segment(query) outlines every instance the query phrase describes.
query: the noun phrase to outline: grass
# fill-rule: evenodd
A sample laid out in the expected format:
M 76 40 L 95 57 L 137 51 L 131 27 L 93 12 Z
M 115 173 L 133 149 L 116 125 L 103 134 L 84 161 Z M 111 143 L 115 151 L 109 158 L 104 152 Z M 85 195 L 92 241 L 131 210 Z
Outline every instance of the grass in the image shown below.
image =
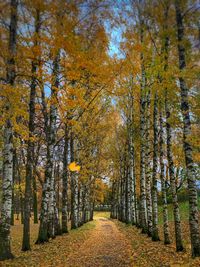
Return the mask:
M 75 229 L 71 229 L 69 233 L 72 234 L 70 233 L 76 232 L 80 232 L 80 233 L 84 231 L 88 231 L 94 229 L 96 225 L 95 221 L 91 221 L 89 222 L 82 225 L 82 226 Z
M 109 219 L 110 217 L 110 212 L 104 211 L 95 211 L 94 213 L 94 217 L 103 217 Z
M 186 202 L 180 202 L 179 205 L 180 211 L 181 221 L 188 221 L 189 217 L 189 205 L 188 201 L 184 201 Z M 173 210 L 173 204 L 169 204 L 168 207 L 168 211 L 169 221 L 174 221 Z M 162 206 L 159 206 L 158 209 L 159 216 L 158 221 L 159 224 L 163 224 L 163 217 L 162 208 L 163 210 Z M 198 198 L 198 207 L 200 211 L 200 198 Z

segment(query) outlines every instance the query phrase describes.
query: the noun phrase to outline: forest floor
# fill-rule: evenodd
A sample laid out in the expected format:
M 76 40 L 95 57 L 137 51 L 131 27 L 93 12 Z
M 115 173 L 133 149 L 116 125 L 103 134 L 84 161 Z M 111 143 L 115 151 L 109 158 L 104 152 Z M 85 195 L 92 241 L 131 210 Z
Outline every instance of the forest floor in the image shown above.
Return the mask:
M 31 244 L 32 250 L 27 252 L 21 252 L 22 232 L 23 228 L 19 221 L 16 221 L 14 226 L 11 227 L 12 247 L 12 251 L 15 256 L 14 260 L 8 260 L 0 263 L 0 267 L 6 267 L 10 266 L 19 267 L 51 267 L 55 266 L 60 267 L 114 267 L 122 267 L 131 266 L 131 245 L 125 237 L 125 235 L 120 232 L 114 222 L 108 219 L 110 213 L 103 213 L 99 212 L 95 214 L 94 220 L 75 230 L 71 230 L 69 234 L 65 234 L 56 238 L 48 243 L 41 245 L 35 245 L 34 243 L 37 238 L 38 229 L 38 225 L 34 224 L 31 224 Z
M 70 231 L 70 233 L 59 236 L 44 245 L 35 245 L 34 243 L 37 237 L 38 229 L 38 225 L 31 224 L 31 238 L 32 250 L 28 252 L 21 252 L 22 232 L 23 229 L 18 220 L 11 230 L 12 242 L 12 249 L 15 259 L 6 261 L 0 263 L 0 267 L 16 266 L 29 267 L 49 267 L 53 266 L 64 267 L 133 267 L 179 267 L 200 266 L 200 259 L 192 259 L 190 253 L 189 229 L 187 221 L 182 222 L 184 245 L 187 250 L 178 254 L 175 250 L 175 246 L 174 237 L 172 244 L 165 246 L 162 239 L 162 229 L 160 224 L 160 235 L 161 241 L 157 242 L 153 242 L 145 235 L 141 234 L 141 230 L 131 225 L 127 225 L 116 220 L 109 220 L 109 212 L 95 213 L 94 221 L 90 222 L 75 230 Z M 170 230 L 173 234 L 173 222 L 170 222 Z
M 39 225 L 31 223 L 31 251 L 23 252 L 21 250 L 22 239 L 23 227 L 18 220 L 16 221 L 14 226 L 11 227 L 11 237 L 12 251 L 15 257 L 13 260 L 7 260 L 3 262 L 0 262 L 0 267 L 58 267 L 62 267 L 67 266 L 66 263 L 68 257 L 73 251 L 77 251 L 82 244 L 87 240 L 92 232 L 95 228 L 95 221 L 89 222 L 81 227 L 75 230 L 71 230 L 69 234 L 64 234 L 61 236 L 57 236 L 55 239 L 51 240 L 47 243 L 39 245 L 35 244 L 37 237 Z
M 95 229 L 87 240 L 81 246 L 78 251 L 74 251 L 74 253 L 70 254 L 67 260 L 67 266 L 72 267 L 121 267 L 131 266 L 131 245 L 127 238 L 119 230 L 114 222 L 104 217 L 95 217 L 96 228 Z
M 131 257 L 132 261 L 132 266 L 137 267 L 196 267 L 200 267 L 200 258 L 192 259 L 191 256 L 191 249 L 189 237 L 189 227 L 186 221 L 182 222 L 182 229 L 184 244 L 185 251 L 181 252 L 176 252 L 175 241 L 174 236 L 171 236 L 173 242 L 169 245 L 164 245 L 163 241 L 162 226 L 159 226 L 159 230 L 160 236 L 161 241 L 153 242 L 150 237 L 145 234 L 141 234 L 141 229 L 139 229 L 134 226 L 125 224 L 116 220 L 114 221 L 118 228 L 125 236 L 131 244 L 132 248 L 132 253 Z M 174 223 L 170 221 L 170 230 L 171 234 L 174 233 Z

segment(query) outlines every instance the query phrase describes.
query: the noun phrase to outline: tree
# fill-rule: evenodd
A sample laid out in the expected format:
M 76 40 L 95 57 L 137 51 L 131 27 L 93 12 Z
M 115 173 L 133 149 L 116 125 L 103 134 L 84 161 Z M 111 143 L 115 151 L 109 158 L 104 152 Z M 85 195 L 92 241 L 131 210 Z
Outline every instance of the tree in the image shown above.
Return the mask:
M 22 249 L 24 251 L 30 250 L 30 226 L 31 204 L 31 187 L 33 179 L 34 171 L 33 172 L 34 161 L 33 163 L 34 157 L 34 142 L 35 120 L 35 110 L 36 88 L 37 84 L 36 75 L 38 63 L 38 58 L 37 58 L 33 60 L 32 65 L 32 77 L 30 89 L 29 112 L 29 125 L 28 129 L 29 133 L 29 137 L 27 151 L 26 177 L 25 195 L 24 216 L 23 240 Z M 38 48 L 38 41 L 39 33 L 41 26 L 40 11 L 39 11 L 36 6 L 35 14 L 36 12 L 35 19 L 35 33 L 34 48 Z
M 12 207 L 12 198 L 13 176 L 13 136 L 12 123 L 9 117 L 6 120 L 4 128 L 4 140 L 3 163 L 3 184 L 2 207 L 1 211 L 0 232 L 0 260 L 3 260 L 13 258 L 11 251 L 10 236 L 11 213 Z M 18 0 L 11 0 L 10 5 L 11 12 L 10 13 L 9 41 L 9 57 L 7 63 L 7 76 L 6 81 L 8 86 L 14 87 L 15 77 L 16 77 L 15 66 L 16 47 L 17 25 L 17 14 Z M 9 103 L 6 103 L 6 109 L 8 115 L 11 112 Z
M 177 29 L 178 49 L 179 65 L 180 73 L 179 80 L 179 84 L 181 92 L 181 108 L 183 119 L 183 142 L 187 172 L 188 189 L 189 201 L 189 219 L 191 239 L 192 251 L 192 257 L 200 256 L 200 236 L 198 220 L 197 193 L 195 171 L 192 153 L 192 147 L 189 141 L 189 137 L 191 133 L 191 122 L 189 110 L 188 89 L 185 80 L 180 74 L 186 69 L 185 48 L 183 44 L 184 36 L 183 11 L 182 13 L 181 8 L 181 4 L 180 0 L 175 1 L 176 19 Z

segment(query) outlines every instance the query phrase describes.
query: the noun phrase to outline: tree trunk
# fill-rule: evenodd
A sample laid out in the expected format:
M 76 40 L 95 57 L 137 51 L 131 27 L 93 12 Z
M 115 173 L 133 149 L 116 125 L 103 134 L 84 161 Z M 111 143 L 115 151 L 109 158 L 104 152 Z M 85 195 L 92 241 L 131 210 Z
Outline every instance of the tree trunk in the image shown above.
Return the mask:
M 55 164 L 55 169 L 54 167 L 55 173 L 54 172 L 55 179 L 54 196 L 54 211 L 55 229 L 55 235 L 62 235 L 62 231 L 61 227 L 60 218 L 59 213 L 60 215 L 60 167 L 59 163 L 57 164 Z
M 71 172 L 71 228 L 74 229 L 78 228 L 78 176 L 76 172 Z M 70 142 L 70 148 L 71 158 L 71 162 L 74 162 L 75 157 L 74 154 L 74 137 L 72 132 L 71 131 Z
M 147 211 L 148 236 L 151 236 L 152 234 L 152 202 L 151 189 L 152 179 L 151 170 L 152 172 L 151 165 L 151 151 L 150 132 L 150 90 L 147 95 L 146 114 L 146 132 L 145 136 L 146 142 L 145 147 L 146 145 L 146 166 L 145 170 L 146 178 L 146 193 Z
M 48 220 L 48 206 L 49 198 L 50 184 L 49 175 L 46 174 L 46 173 L 48 169 L 47 166 L 45 172 L 45 177 L 44 182 L 42 188 L 42 198 L 40 211 L 40 215 L 39 220 L 40 218 L 40 223 L 38 237 L 36 244 L 44 243 L 49 241 L 47 228 Z M 41 91 L 42 111 L 44 119 L 44 123 L 46 139 L 48 140 L 48 131 L 49 127 L 48 122 L 48 117 L 47 106 L 45 100 L 45 96 L 44 89 L 42 86 Z M 47 144 L 47 160 L 49 157 L 49 147 Z
M 83 197 L 82 202 L 82 219 L 81 219 L 83 224 L 86 223 L 86 192 L 87 188 L 86 190 L 86 185 L 84 185 L 83 190 L 82 199 Z
M 55 210 L 56 205 L 55 190 L 55 177 L 53 169 L 54 155 L 55 148 L 56 134 L 56 127 L 57 111 L 56 102 L 57 92 L 59 85 L 59 64 L 60 58 L 59 51 L 58 51 L 53 63 L 53 75 L 54 81 L 51 87 L 51 101 L 50 110 L 49 127 L 48 142 L 48 146 L 49 152 L 47 160 L 46 174 L 49 176 L 50 184 L 49 200 L 48 207 L 48 233 L 49 237 L 54 238 L 56 233 L 55 230 L 55 215 L 56 217 Z
M 122 189 L 121 193 L 122 195 L 121 199 L 122 203 L 122 222 L 125 222 L 126 220 L 126 179 L 125 164 L 125 157 L 123 160 L 122 174 L 123 172 L 122 177 Z
M 38 62 L 35 59 L 32 63 L 32 78 L 30 94 L 29 107 L 29 137 L 27 151 L 27 155 L 26 176 L 25 189 L 24 210 L 24 221 L 23 234 L 22 251 L 26 251 L 31 249 L 30 244 L 30 225 L 31 205 L 31 195 L 32 197 L 31 187 L 33 178 L 34 154 L 34 140 L 32 140 L 34 136 L 35 124 L 34 126 L 35 120 L 35 108 L 36 88 L 37 84 L 36 75 Z M 35 33 L 38 34 L 40 29 L 40 14 L 38 10 L 36 10 L 35 29 Z M 36 39 L 34 43 L 34 47 L 38 45 L 38 40 Z
M 192 254 L 193 257 L 200 256 L 200 233 L 199 226 L 198 209 L 198 205 L 197 190 L 196 183 L 195 170 L 192 153 L 192 147 L 190 142 L 191 128 L 190 113 L 188 95 L 188 89 L 185 81 L 183 77 L 179 77 L 179 81 L 181 92 L 181 108 L 183 120 L 183 143 L 185 158 L 187 173 L 188 190 L 189 200 L 189 219 L 190 231 Z M 184 71 L 186 67 L 185 53 L 185 48 L 183 43 L 184 39 L 184 34 L 183 15 L 181 11 L 181 4 L 180 0 L 175 0 L 176 17 L 177 29 L 178 49 L 179 63 L 179 67 L 180 71 Z
M 33 206 L 34 220 L 34 224 L 37 224 L 38 222 L 38 207 L 37 192 L 37 186 L 36 179 L 36 175 L 34 172 L 33 177 L 33 184 L 32 182 L 33 190 Z
M 14 179 L 15 183 L 17 186 L 18 187 L 16 191 L 16 197 L 15 195 L 16 201 L 16 220 L 19 220 L 20 208 L 20 188 L 19 190 L 20 184 L 20 173 L 18 171 L 18 165 L 16 149 L 14 149 L 13 156 L 13 175 L 15 176 Z
M 4 138 L 3 161 L 3 171 L 2 194 L 2 206 L 1 210 L 0 231 L 0 260 L 3 260 L 13 258 L 11 251 L 10 238 L 10 225 L 11 221 L 12 201 L 13 174 L 13 138 L 12 125 L 9 117 L 6 121 L 4 128 Z M 18 0 L 11 0 L 10 6 L 11 10 L 10 20 L 9 37 L 9 56 L 7 64 L 7 82 L 9 86 L 14 86 L 15 76 L 16 76 L 15 69 L 16 43 L 17 27 L 17 12 Z M 7 103 L 6 106 L 7 111 L 11 110 L 10 109 L 9 103 Z
M 15 212 L 15 196 L 14 192 L 15 180 L 15 172 L 14 174 L 15 170 L 15 166 L 14 153 L 13 154 L 13 181 L 12 185 L 13 183 L 12 190 L 12 202 L 11 217 L 11 223 L 12 227 L 14 224 L 14 220 L 15 220 L 14 216 Z
M 128 158 L 126 157 L 125 169 L 126 185 L 125 200 L 126 198 L 126 222 L 127 224 L 131 224 L 132 222 L 132 214 L 131 210 L 132 206 L 131 204 L 132 196 L 132 186 L 131 181 L 132 183 L 132 178 L 130 174 L 130 163 L 128 162 Z
M 169 244 L 171 243 L 170 238 L 169 228 L 168 213 L 167 203 L 166 184 L 165 175 L 164 156 L 164 145 L 163 126 L 163 118 L 162 111 L 160 111 L 160 173 L 161 187 L 162 193 L 163 211 L 163 224 L 164 240 L 164 244 Z
M 153 125 L 154 129 L 154 144 L 153 163 L 152 182 L 152 211 L 153 216 L 152 233 L 152 240 L 154 241 L 158 241 L 160 240 L 158 230 L 158 209 L 157 196 L 158 192 L 157 185 L 157 178 L 158 158 L 158 98 L 157 93 L 155 94 L 154 105 Z
M 171 126 L 169 122 L 170 116 L 170 110 L 168 106 L 167 92 L 166 91 L 165 102 L 166 122 L 167 142 L 167 156 L 169 168 L 170 184 L 172 195 L 173 208 L 174 218 L 175 227 L 176 245 L 176 250 L 179 251 L 183 251 L 182 235 L 181 231 L 180 212 L 179 207 L 177 194 L 176 189 L 176 184 L 174 170 L 174 166 L 171 148 L 172 145 L 171 142 L 172 135 L 171 130 Z
M 59 85 L 59 59 L 60 57 L 58 52 L 54 60 L 53 67 L 53 71 L 54 81 L 51 88 L 51 96 L 52 102 L 50 106 L 50 113 L 49 124 L 48 121 L 48 116 L 47 109 L 45 101 L 44 91 L 42 89 L 42 102 L 43 110 L 45 125 L 45 131 L 47 142 L 47 162 L 45 172 L 45 180 L 43 185 L 42 194 L 41 210 L 40 219 L 40 224 L 38 238 L 36 244 L 44 243 L 49 241 L 49 237 L 54 238 L 55 236 L 55 196 L 54 192 L 55 184 L 55 179 L 53 171 L 54 149 L 56 134 L 56 125 L 57 109 L 55 104 L 56 100 L 57 89 Z
M 63 163 L 63 167 L 62 184 L 62 232 L 64 233 L 68 233 L 68 156 L 69 138 L 69 130 L 66 125 L 65 130 L 65 142 L 64 146 Z
M 129 162 L 129 170 L 130 188 L 130 194 L 131 218 L 131 223 L 136 224 L 136 219 L 135 200 L 135 184 L 134 159 L 134 130 L 133 126 L 134 120 L 133 114 L 134 112 L 133 108 L 134 100 L 132 90 L 133 89 L 131 85 L 131 91 L 129 94 L 129 114 L 128 133 L 128 150 L 129 154 L 128 158 Z
M 144 61 L 144 55 L 142 51 L 140 55 L 141 67 L 141 86 L 140 107 L 140 156 L 140 219 L 141 223 L 142 233 L 147 233 L 147 221 L 146 214 L 147 216 L 146 205 L 146 193 L 145 172 L 145 98 L 144 100 L 146 85 L 146 75 Z M 144 24 L 142 21 L 140 27 L 141 27 L 140 32 L 141 45 L 143 45 L 144 41 L 144 31 L 143 26 L 144 28 Z

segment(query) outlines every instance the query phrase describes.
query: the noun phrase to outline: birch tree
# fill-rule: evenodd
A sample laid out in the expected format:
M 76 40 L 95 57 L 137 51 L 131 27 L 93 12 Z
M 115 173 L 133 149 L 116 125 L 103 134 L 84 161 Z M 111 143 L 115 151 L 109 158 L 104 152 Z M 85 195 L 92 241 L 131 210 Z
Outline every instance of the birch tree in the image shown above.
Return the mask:
M 192 256 L 195 257 L 200 256 L 200 235 L 198 214 L 197 195 L 196 181 L 194 165 L 192 153 L 192 147 L 190 143 L 189 138 L 191 134 L 191 125 L 190 110 L 188 98 L 188 88 L 185 79 L 181 76 L 181 72 L 183 72 L 186 68 L 186 56 L 185 58 L 186 51 L 183 42 L 185 37 L 184 34 L 183 13 L 180 0 L 176 0 L 175 3 L 176 16 L 177 32 L 177 37 L 178 43 L 177 47 L 178 51 L 179 65 L 180 73 L 179 80 L 179 84 L 181 92 L 181 108 L 183 120 L 183 145 L 184 149 L 186 166 L 187 170 L 188 191 L 189 199 L 189 220 L 191 240 L 192 252 Z
M 13 258 L 13 255 L 11 251 L 10 236 L 11 213 L 12 209 L 12 198 L 13 176 L 13 136 L 12 123 L 9 117 L 6 120 L 4 127 L 4 139 L 3 162 L 3 183 L 1 216 L 0 225 L 0 260 L 3 260 Z M 9 53 L 9 57 L 7 61 L 7 73 L 6 82 L 8 86 L 14 87 L 15 80 L 16 76 L 15 65 L 16 50 L 17 36 L 17 19 L 18 13 L 17 15 L 18 0 L 11 0 L 10 5 L 10 16 L 9 39 L 8 49 Z M 9 102 L 6 105 L 6 110 L 8 114 L 11 112 Z

